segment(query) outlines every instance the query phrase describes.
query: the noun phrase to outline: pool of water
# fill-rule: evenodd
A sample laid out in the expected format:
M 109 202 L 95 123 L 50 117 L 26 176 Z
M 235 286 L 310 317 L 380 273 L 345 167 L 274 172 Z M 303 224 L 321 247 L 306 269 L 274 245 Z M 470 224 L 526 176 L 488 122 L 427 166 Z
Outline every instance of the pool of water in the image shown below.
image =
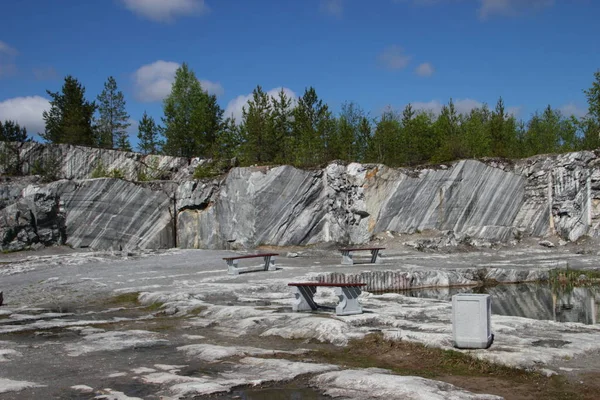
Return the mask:
M 280 386 L 257 388 L 247 387 L 234 389 L 229 393 L 215 395 L 214 399 L 227 400 L 233 399 L 240 400 L 327 400 L 332 398 L 326 396 L 319 391 L 306 386 L 306 385 L 288 383 Z
M 465 293 L 484 293 L 492 296 L 492 314 L 515 316 L 545 320 L 552 320 L 560 322 L 578 322 L 588 324 L 600 324 L 600 286 L 574 288 L 569 291 L 556 291 L 548 284 L 506 284 L 489 287 L 463 288 L 443 288 L 414 290 L 398 292 L 413 297 L 432 298 L 450 300 L 454 294 Z

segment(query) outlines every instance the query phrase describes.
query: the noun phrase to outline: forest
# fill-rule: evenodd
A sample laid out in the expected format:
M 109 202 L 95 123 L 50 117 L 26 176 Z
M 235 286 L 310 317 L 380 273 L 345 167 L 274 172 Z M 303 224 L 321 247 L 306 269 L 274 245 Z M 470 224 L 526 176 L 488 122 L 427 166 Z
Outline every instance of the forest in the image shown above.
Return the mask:
M 400 112 L 389 107 L 378 117 L 372 117 L 355 102 L 344 102 L 339 113 L 334 114 L 313 87 L 307 87 L 299 98 L 291 98 L 282 90 L 272 98 L 259 85 L 253 90 L 252 97 L 243 109 L 241 120 L 225 115 L 215 96 L 204 90 L 194 72 L 185 62 L 176 72 L 170 93 L 163 101 L 163 115 L 158 122 L 145 112 L 139 123 L 137 151 L 146 154 L 161 154 L 191 158 L 198 157 L 225 160 L 236 159 L 235 164 L 240 166 L 286 164 L 302 167 L 320 166 L 332 160 L 380 163 L 395 167 L 447 162 L 459 159 L 488 157 L 521 158 L 539 154 L 592 150 L 600 147 L 600 70 L 594 73 L 590 88 L 583 89 L 588 105 L 587 115 L 580 118 L 564 115 L 550 105 L 530 116 L 528 120 L 518 119 L 507 111 L 502 98 L 492 107 L 484 105 L 465 113 L 458 112 L 451 98 L 436 115 L 431 111 L 414 109 L 410 103 Z M 130 125 L 124 96 L 113 77 L 108 78 L 101 93 L 92 101 L 86 99 L 84 86 L 74 76 L 66 76 L 60 92 L 49 92 L 51 108 L 44 112 L 45 131 L 38 134 L 46 143 L 62 143 L 132 151 L 128 130 Z M 19 142 L 31 140 L 25 128 L 13 121 L 0 122 L 0 141 Z

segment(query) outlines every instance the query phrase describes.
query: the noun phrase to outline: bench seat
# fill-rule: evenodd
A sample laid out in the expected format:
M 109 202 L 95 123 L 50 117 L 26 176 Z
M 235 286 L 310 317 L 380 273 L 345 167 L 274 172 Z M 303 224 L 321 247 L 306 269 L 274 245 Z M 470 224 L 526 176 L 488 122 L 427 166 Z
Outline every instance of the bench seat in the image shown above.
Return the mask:
M 339 302 L 336 308 L 336 315 L 342 316 L 360 314 L 363 312 L 360 304 L 357 299 L 361 293 L 361 287 L 367 285 L 364 283 L 329 283 L 307 282 L 301 283 L 288 283 L 293 289 L 295 299 L 292 305 L 292 310 L 296 312 L 316 310 L 323 307 L 317 304 L 314 300 L 314 295 L 318 287 L 334 287 L 335 293 L 339 298 Z
M 360 248 L 342 248 L 338 250 L 342 253 L 342 258 L 341 265 L 354 265 L 353 256 L 353 252 L 360 251 L 371 251 L 371 263 L 375 264 L 381 262 L 381 258 L 378 257 L 380 250 L 384 250 L 384 247 L 364 247 Z
M 239 256 L 225 257 L 222 259 L 226 261 L 228 268 L 228 274 L 233 275 L 238 275 L 240 271 L 238 267 L 239 260 L 245 259 L 258 258 L 262 257 L 264 262 L 263 270 L 267 271 L 271 271 L 276 270 L 275 265 L 274 257 L 280 255 L 277 253 L 262 253 L 260 254 L 247 255 Z

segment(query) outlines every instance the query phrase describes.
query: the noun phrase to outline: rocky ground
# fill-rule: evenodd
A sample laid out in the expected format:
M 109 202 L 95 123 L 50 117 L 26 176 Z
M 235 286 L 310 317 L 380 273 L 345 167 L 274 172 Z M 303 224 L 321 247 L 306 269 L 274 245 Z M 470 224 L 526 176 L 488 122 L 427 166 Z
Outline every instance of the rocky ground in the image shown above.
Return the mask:
M 489 350 L 451 352 L 451 305 L 447 300 L 408 297 L 400 293 L 362 293 L 365 314 L 338 318 L 330 312 L 292 313 L 288 282 L 324 278 L 333 274 L 385 276 L 403 274 L 413 286 L 475 285 L 490 277 L 506 282 L 543 277 L 551 268 L 597 268 L 600 260 L 594 241 L 562 246 L 557 242 L 482 249 L 459 246 L 446 247 L 445 240 L 423 234 L 404 239 L 391 234 L 378 239 L 387 248 L 381 265 L 340 266 L 340 257 L 333 246 L 276 249 L 278 271 L 227 275 L 223 257 L 233 254 L 229 251 L 189 250 L 150 251 L 137 253 L 76 251 L 60 246 L 36 251 L 0 255 L 0 291 L 4 291 L 4 304 L 0 309 L 0 399 L 58 398 L 63 399 L 189 399 L 193 398 L 292 399 L 473 399 L 594 398 L 600 390 L 600 326 L 494 315 L 491 323 L 497 339 Z M 332 290 L 318 290 L 317 299 L 323 305 L 337 302 Z M 241 265 L 256 266 L 250 261 Z

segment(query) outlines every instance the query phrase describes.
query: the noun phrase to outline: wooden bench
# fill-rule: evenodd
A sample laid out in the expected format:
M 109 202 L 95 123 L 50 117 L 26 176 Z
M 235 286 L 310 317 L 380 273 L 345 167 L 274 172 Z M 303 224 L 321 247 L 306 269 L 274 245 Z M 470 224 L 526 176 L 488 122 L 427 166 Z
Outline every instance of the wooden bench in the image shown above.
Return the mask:
M 244 259 L 257 258 L 262 257 L 264 261 L 264 265 L 263 270 L 267 271 L 271 271 L 276 270 L 275 266 L 275 262 L 272 257 L 280 255 L 276 253 L 262 253 L 264 254 L 259 254 L 240 256 L 231 257 L 227 257 L 223 258 L 226 262 L 228 267 L 228 275 L 239 275 L 238 262 L 239 260 Z
M 339 302 L 335 309 L 338 316 L 360 314 L 363 312 L 357 297 L 361 294 L 361 287 L 367 285 L 364 283 L 329 283 L 307 282 L 305 283 L 290 283 L 287 285 L 293 287 L 295 299 L 292 306 L 292 310 L 296 312 L 301 311 L 305 311 L 316 310 L 324 307 L 318 305 L 314 300 L 314 295 L 316 292 L 317 287 L 335 287 L 335 293 L 339 298 Z
M 340 249 L 342 256 L 342 260 L 341 264 L 346 265 L 354 265 L 353 258 L 353 252 L 358 251 L 371 251 L 371 263 L 380 263 L 381 259 L 378 256 L 380 250 L 386 249 L 382 247 L 372 247 L 370 248 L 344 248 Z

